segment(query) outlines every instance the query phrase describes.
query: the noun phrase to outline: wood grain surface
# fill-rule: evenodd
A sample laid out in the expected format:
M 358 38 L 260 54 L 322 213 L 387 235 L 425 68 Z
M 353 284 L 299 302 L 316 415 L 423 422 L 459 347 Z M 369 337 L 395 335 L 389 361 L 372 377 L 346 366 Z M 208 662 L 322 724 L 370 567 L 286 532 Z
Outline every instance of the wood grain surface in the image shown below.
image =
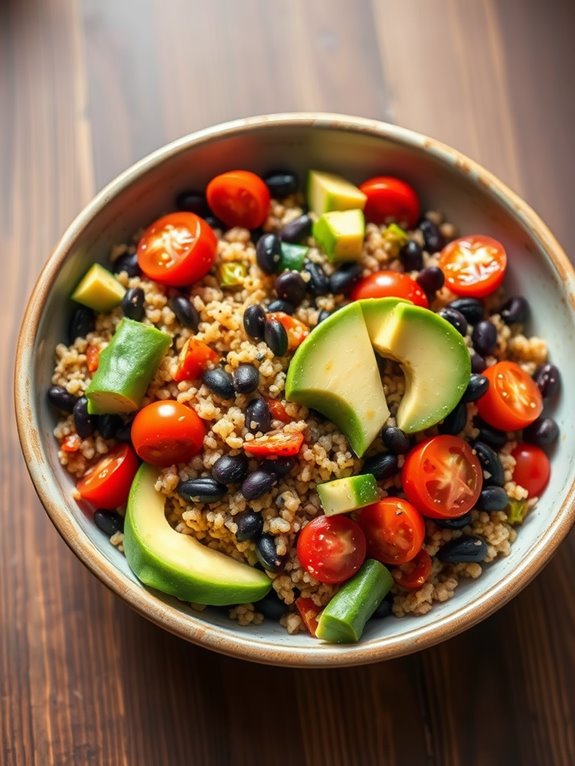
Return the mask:
M 60 539 L 36 499 L 20 454 L 12 410 L 12 371 L 15 342 L 22 309 L 38 271 L 66 226 L 97 189 L 134 161 L 172 138 L 223 120 L 264 112 L 299 110 L 339 111 L 393 121 L 440 138 L 478 159 L 520 193 L 540 212 L 570 253 L 575 251 L 573 222 L 575 15 L 573 2 L 525 0 L 209 0 L 0 0 L 0 254 L 3 266 L 0 302 L 4 352 L 0 358 L 1 501 L 0 506 L 0 763 L 4 766 L 102 764 L 235 766 L 263 764 L 422 766 L 575 765 L 575 539 L 572 534 L 546 569 L 528 589 L 488 621 L 448 643 L 402 660 L 356 669 L 309 671 L 260 667 L 218 656 L 167 635 L 132 612 L 84 569 Z

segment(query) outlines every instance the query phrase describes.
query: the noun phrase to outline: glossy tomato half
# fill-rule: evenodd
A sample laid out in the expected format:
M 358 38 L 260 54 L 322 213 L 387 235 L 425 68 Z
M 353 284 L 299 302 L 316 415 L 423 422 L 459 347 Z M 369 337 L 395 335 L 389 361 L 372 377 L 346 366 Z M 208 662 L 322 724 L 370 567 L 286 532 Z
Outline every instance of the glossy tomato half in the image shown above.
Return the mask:
M 361 566 L 366 557 L 366 541 L 364 533 L 356 522 L 344 515 L 336 515 L 331 517 L 321 516 L 316 518 L 304 527 L 299 535 L 297 543 L 297 555 L 304 569 L 320 582 L 333 584 L 343 582 L 353 576 Z
M 126 505 L 131 485 L 139 464 L 134 450 L 126 443 L 113 449 L 96 463 L 77 484 L 77 489 L 83 499 L 100 508 L 111 510 Z
M 193 284 L 204 276 L 214 264 L 216 257 L 217 239 L 212 229 L 203 219 L 191 212 L 180 212 L 168 214 L 159 219 L 146 229 L 138 243 L 137 254 L 138 263 L 143 273 L 150 279 L 169 286 L 184 286 Z
M 410 229 L 415 227 L 420 216 L 420 205 L 418 197 L 414 189 L 403 180 L 389 176 L 379 176 L 367 180 L 361 184 L 360 189 L 367 197 L 364 211 L 367 221 L 379 224 L 394 221 Z
M 270 194 L 268 188 L 262 179 L 251 171 L 237 170 L 220 174 L 210 181 L 206 190 L 206 195 L 209 206 L 215 215 L 229 227 L 238 226 L 253 229 L 263 225 L 268 215 L 270 203 Z
M 540 448 L 534 445 L 526 443 L 520 443 L 511 453 L 516 462 L 513 472 L 513 480 L 518 484 L 526 489 L 529 497 L 536 497 L 542 494 L 548 483 L 550 475 L 550 464 L 549 459 L 544 451 Z
M 438 265 L 444 273 L 447 286 L 457 295 L 479 298 L 485 297 L 496 290 L 501 284 L 505 275 L 507 264 L 506 252 L 502 244 L 491 237 L 483 235 L 469 235 L 455 240 L 446 245 L 440 253 Z
M 514 362 L 502 361 L 486 369 L 483 374 L 489 381 L 489 386 L 486 392 L 476 403 L 481 418 L 495 428 L 506 431 L 512 431 L 524 428 L 537 419 L 543 410 L 543 400 L 539 389 L 533 379 Z
M 131 436 L 135 450 L 142 460 L 157 466 L 168 466 L 175 463 L 186 462 L 201 451 L 206 430 L 203 422 L 192 408 L 173 400 L 158 400 L 147 405 L 138 412 L 132 423 Z
M 356 285 L 351 293 L 351 299 L 356 300 L 372 298 L 397 297 L 410 301 L 416 305 L 427 308 L 429 303 L 425 293 L 418 283 L 407 274 L 388 270 L 383 270 L 374 273 L 364 278 Z
M 429 578 L 432 567 L 432 561 L 430 555 L 422 548 L 413 560 L 393 569 L 392 574 L 394 580 L 401 589 L 413 591 L 422 587 Z
M 480 461 L 466 442 L 457 436 L 439 435 L 430 438 L 420 443 L 407 454 L 402 471 L 401 478 L 404 491 L 408 499 L 423 515 L 433 518 L 455 518 L 463 515 L 473 508 L 481 492 L 483 477 Z
M 393 497 L 387 497 L 382 500 L 361 510 L 358 515 L 357 519 L 366 536 L 368 556 L 376 559 L 385 564 L 402 564 L 414 558 L 420 550 L 423 544 L 425 535 L 425 524 L 422 516 L 411 503 L 401 498 Z

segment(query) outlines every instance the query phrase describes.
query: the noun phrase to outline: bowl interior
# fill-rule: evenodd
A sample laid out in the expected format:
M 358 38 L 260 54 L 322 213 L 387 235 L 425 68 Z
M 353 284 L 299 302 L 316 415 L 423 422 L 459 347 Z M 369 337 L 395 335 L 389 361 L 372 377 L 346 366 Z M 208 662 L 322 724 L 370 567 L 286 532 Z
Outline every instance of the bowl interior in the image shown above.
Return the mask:
M 73 483 L 58 462 L 56 441 L 51 436 L 55 418 L 45 402 L 56 344 L 64 338 L 71 306 L 67 297 L 92 261 L 106 262 L 111 245 L 129 240 L 133 233 L 173 207 L 174 194 L 186 188 L 202 188 L 216 173 L 240 167 L 261 173 L 278 168 L 291 168 L 304 177 L 309 167 L 337 172 L 356 182 L 381 173 L 399 175 L 420 191 L 424 208 L 441 210 L 464 233 L 487 233 L 504 242 L 509 256 L 508 292 L 527 296 L 532 309 L 527 331 L 547 339 L 552 361 L 559 366 L 565 381 L 570 380 L 574 363 L 573 275 L 563 262 L 548 255 L 557 246 L 539 221 L 489 175 L 451 150 L 407 131 L 366 121 L 302 117 L 254 120 L 194 135 L 150 156 L 110 185 L 73 224 L 42 274 L 26 315 L 19 352 L 17 390 L 19 425 L 24 448 L 36 487 L 55 524 L 77 553 L 100 577 L 141 611 L 174 632 L 222 651 L 257 660 L 295 665 L 348 664 L 367 662 L 408 652 L 437 641 L 476 622 L 506 600 L 528 581 L 570 528 L 575 431 L 568 427 L 568 415 L 575 410 L 575 390 L 565 385 L 553 413 L 561 430 L 561 439 L 553 457 L 552 479 L 543 497 L 522 528 L 509 556 L 486 568 L 480 580 L 461 584 L 454 599 L 435 606 L 428 616 L 370 622 L 360 645 L 339 647 L 327 646 L 304 635 L 291 636 L 270 620 L 258 627 L 240 628 L 213 609 L 199 615 L 178 602 L 145 589 L 134 579 L 123 557 L 70 497 Z

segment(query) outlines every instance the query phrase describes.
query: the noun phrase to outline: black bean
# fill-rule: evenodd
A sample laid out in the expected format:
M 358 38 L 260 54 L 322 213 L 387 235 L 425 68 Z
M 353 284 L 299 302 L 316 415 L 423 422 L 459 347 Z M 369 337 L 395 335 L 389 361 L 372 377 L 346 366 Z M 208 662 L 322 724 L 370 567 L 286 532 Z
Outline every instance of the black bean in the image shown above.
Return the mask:
M 361 277 L 362 273 L 362 266 L 357 263 L 350 263 L 342 266 L 332 273 L 329 278 L 330 290 L 332 294 L 347 294 Z
M 277 299 L 267 304 L 267 311 L 272 312 L 281 312 L 286 314 L 291 315 L 295 312 L 295 306 L 287 301 L 279 299 Z
M 273 233 L 265 233 L 259 239 L 256 246 L 256 261 L 260 269 L 266 274 L 270 275 L 276 273 L 279 268 L 281 260 L 281 242 L 279 236 Z
M 223 231 L 225 228 L 224 224 L 215 216 L 209 214 L 204 217 L 205 222 L 213 229 L 218 229 Z
M 456 309 L 450 306 L 446 306 L 438 311 L 438 315 L 450 323 L 462 336 L 466 335 L 468 324 L 464 315 Z
M 318 325 L 330 316 L 330 312 L 325 310 L 326 309 L 321 309 L 318 314 L 317 323 L 316 327 Z
M 493 428 L 476 417 L 476 427 L 480 430 L 476 440 L 483 442 L 495 450 L 499 450 L 503 448 L 507 442 L 507 434 L 501 430 Z
M 267 402 L 261 398 L 256 398 L 249 402 L 246 409 L 245 418 L 245 422 L 246 426 L 250 432 L 255 433 L 259 431 L 265 433 L 271 428 L 271 413 Z
M 227 492 L 227 487 L 210 477 L 200 477 L 200 478 L 184 480 L 180 482 L 177 488 L 177 492 L 182 498 L 188 502 L 211 503 L 217 502 L 223 498 Z
M 235 395 L 234 383 L 231 375 L 221 368 L 214 368 L 203 373 L 202 378 L 203 383 L 216 395 L 224 399 L 233 399 Z
M 443 287 L 445 279 L 443 272 L 438 266 L 430 266 L 421 270 L 416 279 L 417 282 L 424 291 L 429 295 L 433 295 Z
M 550 417 L 540 417 L 523 430 L 523 437 L 525 441 L 542 447 L 552 445 L 557 441 L 559 434 L 559 428 L 555 420 Z
M 365 460 L 361 471 L 363 474 L 370 473 L 379 481 L 391 478 L 398 470 L 398 463 L 397 456 L 391 453 L 380 453 L 369 457 Z
M 286 301 L 297 307 L 303 300 L 306 294 L 307 289 L 307 285 L 301 275 L 296 271 L 286 271 L 277 277 L 275 285 L 275 290 L 279 299 Z
M 247 540 L 256 540 L 261 536 L 263 529 L 263 518 L 262 514 L 251 510 L 247 510 L 238 514 L 234 519 L 237 525 L 236 539 L 240 542 Z
M 256 543 L 256 555 L 258 560 L 264 569 L 273 573 L 279 573 L 284 569 L 286 562 L 286 557 L 278 555 L 274 539 L 272 535 L 267 534 L 263 534 Z
M 287 223 L 281 230 L 280 235 L 281 240 L 290 243 L 299 243 L 311 235 L 313 221 L 310 216 L 305 214 Z
M 76 402 L 73 409 L 73 415 L 75 428 L 78 435 L 83 439 L 87 438 L 93 434 L 97 427 L 98 420 L 98 416 L 88 414 L 88 408 L 87 410 L 88 401 L 86 397 L 82 396 Z
M 95 312 L 90 308 L 83 306 L 79 306 L 73 313 L 70 320 L 68 333 L 69 343 L 73 343 L 78 337 L 85 338 L 87 334 L 93 331 L 95 327 Z
M 394 454 L 405 454 L 411 449 L 411 440 L 399 427 L 391 426 L 384 429 L 382 433 L 382 439 L 385 446 Z
M 490 446 L 480 441 L 475 441 L 472 445 L 475 450 L 483 468 L 490 476 L 484 479 L 484 485 L 490 485 L 503 486 L 505 481 L 503 467 L 498 455 Z
M 489 381 L 485 376 L 477 374 L 471 374 L 468 385 L 461 399 L 462 402 L 472 402 L 476 401 L 486 393 L 489 387 Z
M 116 533 L 122 531 L 124 526 L 124 518 L 118 513 L 114 511 L 102 510 L 96 510 L 93 517 L 96 525 L 100 530 L 110 537 Z
M 460 402 L 456 406 L 446 417 L 438 427 L 441 434 L 456 435 L 460 434 L 465 427 L 467 420 L 467 409 L 464 403 Z
M 392 613 L 393 601 L 394 601 L 392 593 L 388 592 L 384 598 L 377 607 L 371 616 L 371 618 L 382 619 L 391 615 Z
M 287 606 L 278 596 L 275 590 L 272 588 L 264 597 L 255 603 L 256 610 L 262 614 L 263 614 L 266 619 L 277 621 L 287 612 Z
M 139 276 L 141 273 L 136 252 L 132 253 L 127 252 L 118 257 L 112 264 L 112 269 L 114 273 L 118 274 L 125 271 L 129 277 Z
M 236 455 L 224 455 L 219 458 L 212 467 L 212 477 L 221 484 L 226 486 L 241 483 L 246 477 L 248 473 L 248 460 L 244 454 Z
M 135 321 L 142 321 L 145 315 L 145 295 L 143 289 L 139 287 L 129 288 L 125 293 L 122 300 L 121 305 L 122 310 L 125 316 Z
M 484 372 L 487 366 L 485 361 L 483 357 L 478 354 L 474 351 L 471 355 L 471 368 L 473 373 L 478 374 Z
M 52 406 L 63 412 L 72 413 L 75 405 L 79 397 L 69 393 L 64 387 L 54 385 L 49 388 L 47 394 L 47 399 Z
M 405 272 L 420 271 L 423 267 L 423 251 L 420 245 L 414 240 L 409 240 L 402 248 L 400 252 L 400 257 L 402 261 Z
M 272 352 L 276 356 L 284 356 L 288 349 L 288 338 L 287 333 L 281 322 L 277 319 L 268 317 L 266 319 L 264 330 L 264 340 Z
M 501 318 L 506 324 L 523 323 L 526 319 L 528 315 L 529 307 L 527 300 L 522 296 L 511 296 L 503 306 L 500 311 Z
M 265 310 L 261 305 L 257 304 L 248 307 L 244 312 L 243 319 L 244 328 L 248 336 L 256 340 L 263 340 L 265 323 Z
M 296 461 L 292 458 L 286 457 L 288 458 L 266 459 L 261 462 L 260 466 L 263 470 L 274 473 L 278 476 L 282 477 L 288 474 L 294 466 Z
M 482 562 L 487 554 L 487 545 L 481 538 L 473 536 L 463 536 L 448 542 L 440 548 L 436 555 L 439 560 L 445 563 L 463 563 Z
M 433 521 L 438 527 L 446 529 L 457 530 L 461 529 L 472 524 L 473 520 L 471 510 L 462 516 L 450 518 L 434 518 Z
M 296 175 L 292 172 L 279 170 L 268 173 L 263 179 L 273 197 L 278 200 L 284 198 L 298 190 L 298 180 Z
M 250 393 L 256 390 L 259 384 L 259 372 L 255 366 L 246 362 L 245 364 L 240 364 L 233 374 L 233 384 L 237 393 L 244 394 Z
M 474 326 L 472 337 L 472 342 L 475 350 L 483 356 L 491 355 L 495 350 L 497 343 L 497 328 L 488 320 L 483 320 Z
M 171 297 L 168 303 L 174 313 L 180 324 L 184 327 L 191 329 L 195 332 L 198 330 L 200 319 L 199 313 L 190 301 L 184 295 L 178 295 Z
M 115 436 L 116 439 L 122 442 L 129 443 L 131 440 L 131 430 L 133 419 L 134 418 L 130 418 L 121 425 L 119 427 L 116 431 Z
M 469 324 L 474 325 L 481 321 L 483 319 L 484 311 L 484 306 L 481 300 L 474 298 L 458 298 L 448 304 L 448 306 L 457 310 L 464 316 Z
M 180 210 L 194 213 L 199 216 L 204 217 L 211 213 L 204 194 L 200 191 L 194 190 L 184 190 L 176 196 L 176 207 Z
M 249 474 L 242 484 L 241 491 L 245 499 L 252 500 L 259 498 L 269 492 L 278 481 L 278 475 L 261 469 L 258 469 Z
M 545 364 L 537 369 L 534 376 L 534 379 L 544 399 L 551 399 L 555 397 L 560 388 L 561 382 L 561 378 L 559 370 L 554 364 Z
M 321 296 L 329 293 L 330 289 L 329 279 L 321 265 L 309 261 L 304 264 L 303 270 L 309 274 L 310 278 L 307 284 L 307 289 L 315 296 Z
M 504 510 L 509 502 L 509 497 L 503 488 L 499 486 L 487 486 L 482 489 L 476 505 L 479 510 L 490 512 L 495 512 Z
M 419 228 L 423 235 L 425 244 L 425 249 L 430 253 L 434 253 L 442 249 L 444 244 L 444 240 L 438 227 L 434 222 L 424 219 L 419 223 Z
M 97 429 L 103 439 L 110 439 L 116 436 L 118 429 L 123 426 L 123 421 L 118 415 L 110 414 L 99 415 L 98 420 Z

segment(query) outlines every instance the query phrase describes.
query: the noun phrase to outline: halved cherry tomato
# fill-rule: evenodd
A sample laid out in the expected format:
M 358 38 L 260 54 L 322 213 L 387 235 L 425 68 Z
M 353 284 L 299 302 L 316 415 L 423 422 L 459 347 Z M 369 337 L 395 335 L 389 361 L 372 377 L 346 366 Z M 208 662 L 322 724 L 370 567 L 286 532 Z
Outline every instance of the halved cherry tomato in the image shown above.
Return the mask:
M 417 590 L 425 584 L 429 577 L 431 572 L 432 562 L 430 555 L 423 548 L 413 560 L 398 567 L 392 570 L 392 575 L 397 585 L 403 589 L 408 590 Z
M 63 452 L 71 454 L 79 451 L 81 444 L 82 440 L 77 433 L 72 433 L 67 435 L 63 438 L 61 442 L 60 447 Z
M 78 481 L 76 487 L 82 498 L 100 508 L 113 509 L 123 506 L 127 501 L 132 481 L 138 468 L 138 460 L 135 452 L 129 445 L 123 444 L 115 448 L 103 457 L 91 468 L 87 471 L 83 478 Z
M 145 230 L 138 244 L 137 253 L 138 264 L 146 276 L 159 283 L 172 286 L 186 286 L 194 283 L 203 277 L 214 264 L 216 257 L 217 239 L 212 229 L 203 219 L 191 212 L 180 212 L 169 214 L 158 219 Z
M 251 455 L 261 457 L 287 457 L 296 455 L 300 450 L 304 440 L 303 433 L 288 433 L 281 430 L 271 431 L 250 441 L 244 442 L 243 447 L 244 451 Z
M 336 515 L 331 517 L 321 516 L 314 519 L 301 530 L 297 542 L 297 555 L 304 569 L 320 582 L 333 584 L 343 582 L 351 577 L 361 566 L 366 556 L 366 541 L 364 533 L 356 522 L 344 515 Z
M 286 331 L 288 338 L 288 350 L 295 350 L 309 334 L 309 329 L 307 325 L 293 317 L 283 312 L 270 312 L 267 316 L 270 318 L 275 318 L 280 322 Z
M 261 226 L 265 221 L 269 212 L 270 200 L 270 194 L 268 188 L 262 179 L 251 171 L 237 170 L 223 173 L 211 180 L 206 189 L 206 195 L 209 206 L 214 214 L 229 227 L 239 226 L 251 229 Z
M 91 373 L 95 372 L 98 368 L 99 362 L 99 351 L 98 347 L 91 344 L 89 344 L 86 349 L 86 363 L 88 371 Z
M 285 408 L 283 403 L 279 400 L 268 398 L 265 399 L 273 419 L 279 420 L 286 424 L 292 422 L 293 418 L 288 414 Z
M 529 497 L 536 497 L 542 494 L 549 480 L 550 474 L 550 462 L 545 452 L 540 448 L 534 445 L 526 443 L 519 443 L 511 454 L 516 459 L 516 464 L 513 473 L 513 480 L 519 485 L 526 489 Z
M 158 400 L 145 406 L 136 415 L 131 426 L 131 437 L 136 453 L 146 462 L 160 467 L 188 461 L 201 451 L 206 430 L 204 424 L 193 409 L 174 400 Z
M 489 386 L 486 392 L 476 403 L 481 418 L 490 425 L 501 430 L 516 430 L 524 428 L 538 418 L 542 411 L 543 403 L 540 391 L 533 379 L 516 364 L 509 361 L 502 361 L 486 369 L 482 374 L 489 380 Z
M 412 449 L 406 456 L 401 475 L 403 489 L 409 501 L 425 516 L 433 518 L 455 518 L 463 515 L 473 508 L 482 489 L 483 477 L 480 461 L 466 442 L 457 436 L 439 435 L 425 440 Z
M 178 358 L 178 366 L 174 378 L 175 381 L 180 382 L 186 380 L 193 380 L 199 378 L 207 368 L 210 362 L 217 362 L 219 358 L 218 354 L 206 344 L 202 341 L 194 338 L 189 338 L 183 346 Z
M 394 221 L 410 229 L 414 228 L 420 216 L 420 204 L 417 194 L 411 186 L 398 178 L 386 176 L 379 176 L 367 180 L 361 184 L 359 188 L 367 197 L 364 211 L 367 221 L 379 224 Z
M 486 296 L 493 292 L 501 285 L 506 271 L 507 263 L 506 251 L 501 243 L 491 237 L 483 235 L 467 235 L 451 242 L 443 248 L 439 257 L 438 265 L 444 273 L 447 286 L 457 295 L 481 298 Z
M 296 607 L 307 629 L 311 636 L 315 637 L 318 625 L 318 617 L 322 609 L 316 605 L 311 598 L 299 597 L 295 601 Z
M 422 516 L 412 504 L 403 499 L 395 497 L 387 497 L 382 500 L 361 510 L 356 519 L 366 535 L 368 556 L 376 559 L 385 564 L 402 564 L 414 558 L 420 550 L 423 544 L 425 535 L 425 524 Z
M 418 283 L 407 274 L 388 270 L 376 272 L 361 280 L 354 288 L 351 293 L 351 299 L 355 300 L 371 298 L 396 297 L 408 300 L 419 306 L 427 308 L 429 303 L 425 293 Z

